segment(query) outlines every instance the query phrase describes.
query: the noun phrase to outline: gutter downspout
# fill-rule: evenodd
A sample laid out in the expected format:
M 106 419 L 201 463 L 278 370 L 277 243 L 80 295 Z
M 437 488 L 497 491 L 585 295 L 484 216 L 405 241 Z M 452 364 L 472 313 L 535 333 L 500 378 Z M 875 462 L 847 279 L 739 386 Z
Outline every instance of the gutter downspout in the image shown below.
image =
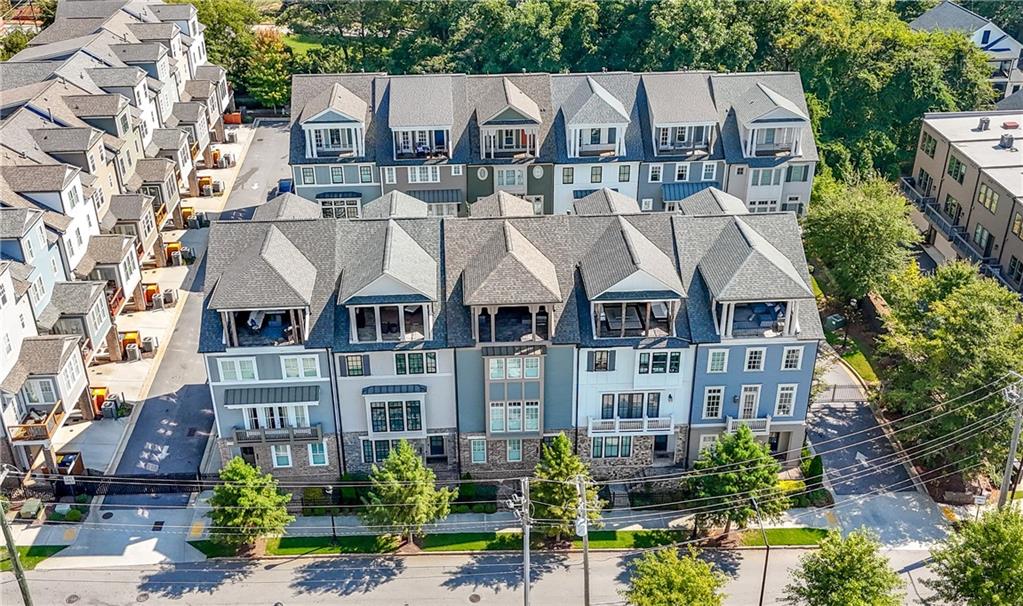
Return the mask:
M 342 477 L 347 473 L 345 459 L 343 455 L 342 442 L 342 436 L 341 413 L 334 355 L 331 347 L 325 348 L 328 359 L 328 369 L 330 373 L 330 381 L 333 409 L 334 422 L 336 435 L 336 449 Z

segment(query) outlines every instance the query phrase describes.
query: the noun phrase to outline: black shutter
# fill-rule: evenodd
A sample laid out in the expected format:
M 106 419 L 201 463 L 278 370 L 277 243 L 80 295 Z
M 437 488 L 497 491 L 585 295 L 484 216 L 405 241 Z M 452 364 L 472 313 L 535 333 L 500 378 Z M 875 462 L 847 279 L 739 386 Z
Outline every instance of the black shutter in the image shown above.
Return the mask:
M 594 357 L 595 355 L 593 351 L 587 351 L 587 371 L 594 372 Z
M 363 376 L 371 376 L 370 365 L 370 358 L 368 354 L 362 354 L 363 368 Z
M 339 356 L 338 371 L 339 376 L 343 377 L 347 377 L 348 373 L 347 356 Z
M 608 371 L 615 371 L 615 363 L 616 353 L 613 349 L 608 352 Z

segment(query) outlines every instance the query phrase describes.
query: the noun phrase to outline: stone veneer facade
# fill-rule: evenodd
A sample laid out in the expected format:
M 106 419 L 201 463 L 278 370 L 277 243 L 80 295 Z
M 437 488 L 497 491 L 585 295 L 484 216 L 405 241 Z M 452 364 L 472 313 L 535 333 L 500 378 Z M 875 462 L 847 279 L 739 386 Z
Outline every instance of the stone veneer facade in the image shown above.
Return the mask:
M 341 466 L 338 456 L 336 434 L 326 434 L 323 438 L 325 445 L 328 465 L 322 466 L 310 466 L 309 459 L 308 442 L 299 442 L 291 443 L 291 451 L 292 465 L 285 468 L 273 466 L 271 450 L 272 443 L 257 443 L 228 446 L 226 440 L 219 439 L 217 443 L 224 464 L 230 460 L 236 448 L 250 447 L 254 449 L 256 466 L 263 472 L 269 472 L 276 478 L 282 480 L 298 480 L 312 482 L 334 481 L 339 480 L 341 475 Z M 277 442 L 276 444 L 285 444 L 288 442 Z
M 458 460 L 456 451 L 457 443 L 457 434 L 455 428 L 440 428 L 429 430 L 428 436 L 443 435 L 444 439 L 446 462 L 427 460 L 426 465 L 435 472 L 439 479 L 456 478 L 458 474 Z M 368 436 L 368 432 L 347 432 L 342 434 L 342 443 L 345 460 L 345 469 L 348 473 L 369 472 L 373 464 L 363 462 L 362 439 Z M 408 439 L 407 441 L 420 452 L 424 454 L 428 452 L 428 439 Z
M 654 436 L 632 436 L 632 452 L 630 457 L 604 458 L 591 458 L 592 436 L 586 436 L 586 427 L 578 430 L 581 437 L 578 444 L 578 454 L 588 464 L 593 478 L 600 480 L 629 479 L 642 476 L 650 469 L 683 465 L 687 451 L 686 447 L 687 425 L 678 425 L 675 429 L 675 441 L 676 447 L 671 458 L 655 459 L 653 450 Z

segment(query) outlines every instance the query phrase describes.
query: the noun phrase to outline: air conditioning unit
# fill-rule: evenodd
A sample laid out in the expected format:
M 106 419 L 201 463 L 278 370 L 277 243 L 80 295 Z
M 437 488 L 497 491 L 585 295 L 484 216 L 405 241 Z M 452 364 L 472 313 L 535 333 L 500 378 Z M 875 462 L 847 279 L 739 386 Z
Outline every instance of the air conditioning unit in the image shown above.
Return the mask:
M 146 353 L 152 353 L 158 348 L 159 344 L 158 337 L 154 336 L 146 336 L 148 337 L 143 337 L 141 345 L 141 350 Z
M 177 302 L 178 298 L 178 294 L 177 290 L 173 289 L 164 289 L 162 299 L 166 307 L 173 307 Z
M 227 143 L 237 143 L 237 133 L 234 129 L 225 131 L 225 138 Z
M 129 343 L 125 349 L 126 359 L 128 361 L 138 361 L 142 358 L 140 349 L 138 344 L 134 343 Z
M 165 308 L 164 302 L 164 298 L 161 296 L 153 296 L 151 300 L 152 302 L 152 308 L 155 310 L 161 310 Z
M 171 266 L 178 266 L 182 265 L 182 255 L 180 250 L 172 251 L 171 256 Z
M 224 190 L 224 184 L 222 180 L 214 180 L 212 186 L 214 194 L 221 194 Z
M 204 185 L 201 189 L 201 195 L 205 197 L 209 197 L 213 195 L 213 189 L 212 185 Z

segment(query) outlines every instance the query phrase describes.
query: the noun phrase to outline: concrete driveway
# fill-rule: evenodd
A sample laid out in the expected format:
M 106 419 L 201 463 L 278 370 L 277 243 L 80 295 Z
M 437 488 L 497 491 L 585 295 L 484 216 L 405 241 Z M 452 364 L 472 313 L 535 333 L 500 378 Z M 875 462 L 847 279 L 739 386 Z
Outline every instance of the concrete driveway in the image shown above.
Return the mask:
M 827 476 L 836 495 L 857 495 L 888 491 L 900 492 L 916 490 L 905 468 L 899 463 L 892 445 L 878 424 L 856 380 L 842 364 L 833 363 L 825 375 L 826 384 L 836 387 L 832 392 L 827 390 L 813 404 L 808 415 L 808 436 L 816 451 L 822 454 Z
M 279 179 L 290 177 L 289 154 L 290 139 L 287 119 L 259 119 L 254 131 L 252 140 L 245 157 L 232 190 L 220 218 L 237 220 L 250 218 L 255 207 L 267 201 L 269 191 L 276 186 Z

